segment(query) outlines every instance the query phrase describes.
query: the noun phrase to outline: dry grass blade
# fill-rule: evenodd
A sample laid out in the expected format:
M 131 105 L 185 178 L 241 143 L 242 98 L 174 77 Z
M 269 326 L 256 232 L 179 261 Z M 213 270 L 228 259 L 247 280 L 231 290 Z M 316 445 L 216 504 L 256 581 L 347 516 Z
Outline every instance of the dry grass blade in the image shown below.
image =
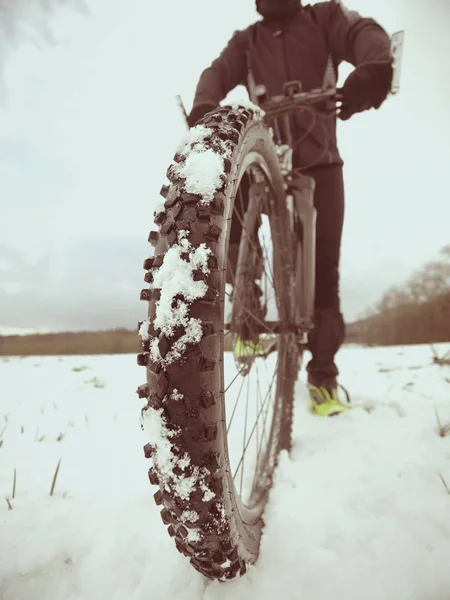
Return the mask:
M 450 489 L 443 476 L 440 472 L 439 474 L 440 478 L 448 494 L 450 495 Z
M 438 426 L 438 433 L 440 437 L 445 437 L 450 434 L 450 422 L 444 425 L 441 422 L 438 414 L 436 409 L 435 408 L 435 413 Z
M 9 511 L 10 510 L 12 510 L 12 508 L 13 508 L 11 503 L 8 497 L 5 498 L 5 499 L 7 503 Z
M 12 499 L 15 499 L 16 489 L 17 476 L 16 472 L 16 468 L 14 468 L 13 482 Z
M 445 437 L 446 435 L 450 434 L 450 423 L 448 423 L 442 427 L 441 433 L 441 437 Z
M 56 484 L 57 479 L 59 472 L 61 461 L 61 459 L 59 459 L 53 478 L 51 487 L 50 492 L 50 496 L 52 496 L 53 495 Z
M 433 362 L 441 366 L 450 366 L 450 357 L 446 357 L 448 356 L 442 358 L 436 357 L 434 357 Z
M 3 435 L 6 429 L 8 421 L 8 419 L 7 415 L 3 415 L 4 423 L 2 428 L 0 431 L 0 448 L 2 447 L 4 442 L 3 437 Z
M 443 366 L 446 365 L 450 365 L 450 351 L 449 349 L 443 357 L 439 357 L 435 349 L 432 344 L 432 350 L 434 355 L 433 359 L 433 363 L 436 364 Z

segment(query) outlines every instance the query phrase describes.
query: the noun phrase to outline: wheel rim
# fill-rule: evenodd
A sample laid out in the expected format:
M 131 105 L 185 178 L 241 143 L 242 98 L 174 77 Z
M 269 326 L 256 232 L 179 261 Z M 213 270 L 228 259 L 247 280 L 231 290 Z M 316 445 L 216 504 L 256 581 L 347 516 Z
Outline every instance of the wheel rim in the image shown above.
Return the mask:
M 225 342 L 232 340 L 234 351 L 224 353 L 223 385 L 225 404 L 228 456 L 231 476 L 244 521 L 252 521 L 261 516 L 277 455 L 282 415 L 282 381 L 288 357 L 289 334 L 274 333 L 274 325 L 286 319 L 286 303 L 283 295 L 288 289 L 278 281 L 281 269 L 274 252 L 268 202 L 264 203 L 263 196 L 245 201 L 244 190 L 255 183 L 264 188 L 271 188 L 270 176 L 264 160 L 257 152 L 248 153 L 242 167 L 234 201 L 233 218 L 238 220 L 242 228 L 240 250 L 232 284 L 232 300 L 225 303 L 225 317 L 231 311 L 231 327 L 225 334 Z M 236 341 L 246 342 L 247 355 L 244 362 L 239 361 L 236 355 Z

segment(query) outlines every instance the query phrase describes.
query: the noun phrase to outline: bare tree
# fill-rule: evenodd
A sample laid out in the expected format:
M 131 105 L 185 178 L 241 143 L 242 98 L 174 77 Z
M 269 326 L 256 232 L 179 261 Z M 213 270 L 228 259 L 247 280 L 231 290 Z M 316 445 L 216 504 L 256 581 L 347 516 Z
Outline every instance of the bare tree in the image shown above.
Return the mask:
M 450 246 L 441 249 L 439 255 L 441 259 L 429 262 L 414 276 L 409 281 L 406 286 L 411 298 L 415 302 L 425 302 L 450 291 Z
M 402 285 L 395 286 L 388 289 L 374 308 L 371 315 L 367 315 L 365 326 L 358 329 L 368 342 L 385 344 L 398 343 L 421 343 L 450 341 L 450 244 L 440 250 L 437 258 L 427 263 L 413 274 L 411 278 Z

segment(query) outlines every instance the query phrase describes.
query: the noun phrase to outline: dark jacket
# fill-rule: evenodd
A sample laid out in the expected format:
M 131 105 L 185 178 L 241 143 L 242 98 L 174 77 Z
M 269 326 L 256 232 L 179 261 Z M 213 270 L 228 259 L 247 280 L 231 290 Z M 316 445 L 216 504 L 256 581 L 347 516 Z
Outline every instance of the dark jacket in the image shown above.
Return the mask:
M 282 24 L 260 21 L 241 31 L 236 32 L 218 58 L 202 73 L 195 92 L 194 106 L 207 102 L 218 104 L 236 86 L 242 84 L 249 90 L 248 74 L 251 69 L 255 85 L 264 84 L 270 96 L 281 94 L 285 81 L 300 80 L 305 91 L 322 87 L 327 69 L 332 68 L 337 80 L 337 70 L 340 63 L 345 60 L 355 66 L 366 62 L 390 60 L 390 38 L 384 29 L 373 19 L 361 17 L 357 12 L 348 10 L 338 0 L 332 0 L 304 7 Z M 305 111 L 296 116 L 294 135 L 294 166 L 307 167 L 311 165 L 334 164 L 344 164 L 337 149 L 336 136 L 336 117 L 314 121 L 314 115 Z

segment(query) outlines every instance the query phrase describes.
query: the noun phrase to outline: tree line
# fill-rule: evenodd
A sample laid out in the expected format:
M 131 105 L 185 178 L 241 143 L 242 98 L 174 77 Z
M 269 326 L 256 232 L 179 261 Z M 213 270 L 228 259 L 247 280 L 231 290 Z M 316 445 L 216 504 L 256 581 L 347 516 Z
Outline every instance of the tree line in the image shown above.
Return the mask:
M 391 345 L 431 343 L 446 342 L 450 341 L 450 244 L 440 250 L 436 259 L 428 262 L 414 273 L 405 283 L 390 287 L 375 305 L 367 310 L 364 318 L 348 327 L 349 340 L 375 345 Z

